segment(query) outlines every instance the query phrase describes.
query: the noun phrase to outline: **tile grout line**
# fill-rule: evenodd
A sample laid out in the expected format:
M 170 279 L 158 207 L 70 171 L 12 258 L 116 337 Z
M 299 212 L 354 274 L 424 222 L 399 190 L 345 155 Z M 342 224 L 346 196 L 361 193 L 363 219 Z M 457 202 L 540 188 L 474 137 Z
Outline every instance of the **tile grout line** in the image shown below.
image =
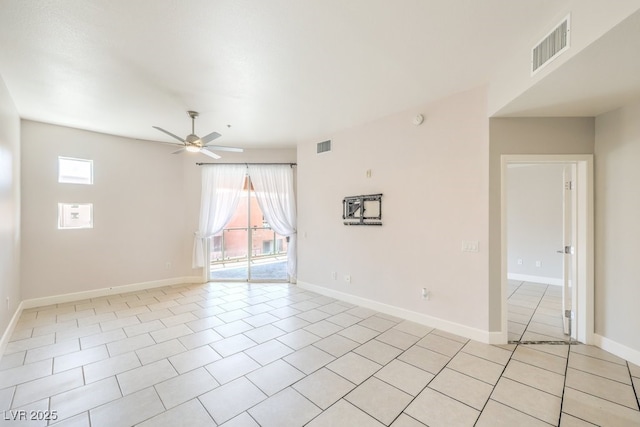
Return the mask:
M 560 416 L 558 422 L 559 426 L 562 418 L 564 402 L 564 395 L 567 388 L 573 388 L 566 385 L 567 372 L 569 368 L 568 364 L 569 362 L 569 357 L 571 350 L 571 342 L 569 345 L 569 353 L 567 359 L 567 365 L 565 371 L 565 381 L 563 387 L 563 395 L 561 401 L 560 412 Z M 594 424 L 589 421 L 589 420 L 567 413 L 569 415 L 590 424 Z M 608 400 L 583 391 L 577 390 L 585 394 L 587 394 L 603 400 Z M 571 368 L 574 369 L 576 368 Z
M 516 293 L 525 282 L 524 281 L 520 281 L 520 282 L 511 294 L 507 298 L 507 300 Z
M 508 365 L 511 361 L 515 352 L 517 349 L 519 344 L 516 343 L 516 347 L 512 350 L 508 360 L 505 364 L 502 371 L 501 372 L 500 376 L 496 382 L 492 387 L 491 393 L 490 393 L 481 410 L 480 409 L 480 414 L 476 420 L 474 424 L 474 426 L 477 424 L 488 403 L 491 399 L 491 397 L 493 394 L 497 385 L 504 374 Z M 513 408 L 511 409 L 518 410 L 514 408 Z M 522 281 L 521 286 L 523 282 Z
M 359 384 L 354 383 L 340 374 L 327 367 L 328 364 L 334 362 L 332 361 L 313 372 L 314 373 L 324 368 L 327 369 L 334 374 L 347 381 L 355 386 L 354 388 L 350 390 L 325 409 L 319 408 L 321 409 L 321 413 L 317 415 L 310 420 L 304 425 L 306 425 L 311 422 L 318 417 L 342 400 L 349 394 L 370 379 L 374 377 L 376 373 L 383 369 L 383 368 L 391 362 L 381 366 L 381 368 L 377 370 Z M 356 341 L 344 336 L 343 337 L 357 343 L 359 345 L 351 350 L 350 350 L 339 357 L 335 357 L 334 361 L 339 359 L 347 354 L 352 352 L 356 349 L 363 345 L 376 339 L 380 335 L 393 328 L 392 327 L 383 332 L 378 331 L 358 324 L 359 322 L 344 328 L 343 326 L 343 330 L 355 325 L 358 325 L 364 328 L 369 329 L 378 333 L 377 335 L 369 339 L 362 343 Z M 366 411 L 359 407 L 355 404 L 347 400 L 347 402 L 366 414 L 372 418 L 380 422 L 381 421 L 374 417 Z M 359 356 L 364 358 L 374 363 L 379 364 L 378 362 L 372 360 L 365 356 L 355 353 Z M 403 350 L 400 354 L 391 360 L 395 360 L 407 350 Z M 389 385 L 403 392 L 405 391 L 399 389 L 390 383 Z M 387 384 L 389 384 L 379 378 L 375 378 Z M 301 393 L 300 394 L 308 400 L 310 400 L 306 396 Z M 302 348 L 315 345 L 312 343 Z M 374 315 L 360 320 L 363 321 Z M 294 384 L 303 380 L 304 378 L 295 382 Z M 319 407 L 318 405 L 311 401 L 315 406 Z M 325 351 L 317 347 L 315 347 L 322 351 Z M 402 414 L 404 409 L 399 413 Z M 334 354 L 328 353 L 332 356 Z M 289 386 L 290 388 L 293 384 Z M 425 336 L 429 334 L 427 333 Z M 395 419 L 391 422 L 395 421 Z
M 527 332 L 527 330 L 531 324 L 531 322 L 536 314 L 536 310 L 537 312 L 539 307 L 540 309 L 540 304 L 542 301 L 543 296 L 544 298 L 544 293 L 543 293 L 538 300 L 536 307 L 531 314 L 531 317 L 529 317 L 529 322 L 528 320 L 527 324 L 522 332 L 522 335 L 520 335 L 520 340 L 519 338 L 518 342 L 522 341 L 522 339 Z M 546 292 L 549 285 L 546 286 L 548 287 L 543 290 Z M 509 300 L 507 298 L 507 305 L 509 304 Z M 508 325 L 507 323 L 507 334 L 508 332 Z M 520 289 L 519 286 L 518 289 Z
M 564 402 L 565 393 L 567 386 L 566 384 L 567 380 L 567 374 L 569 367 L 569 360 L 571 353 L 571 339 L 569 342 L 566 362 L 565 369 L 564 377 L 562 394 L 560 404 L 560 411 L 558 419 L 558 424 L 559 426 L 561 421 L 563 412 Z
M 539 306 L 542 299 L 542 295 L 536 305 L 536 307 L 530 317 L 526 325 L 525 324 L 525 328 L 516 343 L 517 345 L 522 339 L 522 338 L 526 332 L 533 317 Z M 525 281 L 521 282 L 517 289 L 507 298 L 507 312 L 508 310 L 509 299 L 514 296 L 521 287 L 525 282 L 523 282 Z M 507 334 L 508 332 L 508 324 L 507 326 Z M 546 289 L 545 287 L 545 291 L 546 293 Z
M 370 379 L 375 377 L 375 374 L 381 370 L 387 365 L 390 363 L 390 362 L 385 365 L 382 365 L 380 369 L 377 370 L 359 384 L 356 384 L 344 377 L 338 373 L 325 366 L 323 367 L 327 369 L 331 372 L 349 382 L 355 386 L 354 388 L 350 390 L 325 409 L 319 408 L 323 411 L 321 413 L 317 415 L 309 421 L 306 425 L 311 422 L 315 419 L 320 416 L 326 411 L 328 410 L 339 402 L 344 399 L 346 400 L 346 402 L 355 407 L 375 420 L 379 422 L 382 422 L 376 418 L 363 409 L 357 406 L 356 404 L 349 401 L 345 399 L 345 397 L 363 384 Z M 390 424 L 392 424 L 404 411 L 410 404 L 415 398 L 415 396 L 400 413 L 399 415 L 394 418 Z M 393 385 L 386 382 L 378 378 L 375 379 L 377 379 L 384 383 L 401 391 L 407 394 L 410 394 L 399 389 Z M 374 361 L 373 361 L 365 356 L 364 356 L 357 354 L 360 356 L 375 363 L 378 363 Z M 376 338 L 373 338 L 365 342 L 366 343 Z M 345 353 L 345 355 L 351 352 L 353 352 L 353 350 L 348 351 L 350 352 Z M 399 356 L 403 354 L 406 350 L 404 350 Z M 316 372 L 323 368 L 321 368 L 316 371 L 313 372 Z M 397 357 L 393 359 L 394 360 L 398 359 L 397 358 Z M 340 358 L 336 358 L 337 361 Z M 298 382 L 303 380 L 302 379 L 298 381 Z M 307 397 L 303 395 L 305 398 Z M 363 344 L 360 345 L 364 345 L 364 342 Z
M 541 296 L 539 297 L 538 302 L 526 325 L 524 330 L 521 335 L 519 341 L 511 341 L 511 343 L 521 343 L 525 333 L 527 332 L 533 321 L 533 318 L 538 310 L 540 308 L 545 296 L 552 285 L 546 285 L 545 289 Z M 535 334 L 540 335 L 548 336 L 551 338 L 556 338 L 551 336 L 543 334 L 537 333 Z M 551 340 L 548 342 L 553 342 L 558 341 L 557 337 L 555 340 Z M 522 282 L 518 289 L 522 286 L 525 282 Z M 515 295 L 516 290 L 511 296 Z M 509 300 L 510 297 L 507 300 L 507 305 Z M 571 336 L 568 340 L 571 341 Z M 523 323 L 515 322 L 521 324 Z M 533 323 L 538 323 L 537 321 Z M 544 342 L 546 341 L 541 341 Z
M 503 375 L 506 368 L 511 361 L 512 360 L 532 366 L 536 367 L 538 366 L 528 364 L 528 363 L 520 361 L 512 357 L 516 350 L 521 344 L 517 343 L 515 348 L 512 353 L 512 355 L 507 363 L 498 381 L 502 378 L 506 378 L 510 380 L 518 383 L 528 387 L 553 396 L 558 397 L 547 392 L 539 389 L 530 385 L 526 384 L 520 382 L 504 376 Z M 494 401 L 501 404 L 527 416 L 548 424 L 547 422 L 541 419 L 536 416 L 526 413 L 519 409 L 506 404 L 505 402 Z M 492 400 L 490 395 L 482 410 L 481 415 L 484 411 L 489 400 Z M 562 400 L 561 403 L 560 416 L 562 412 Z M 493 388 L 497 387 L 497 381 Z M 564 377 L 566 382 L 566 374 Z M 568 363 L 568 356 L 567 358 L 567 365 Z M 563 394 L 564 392 L 564 385 L 563 387 Z M 546 370 L 549 372 L 554 372 Z M 543 369 L 545 368 L 540 368 Z M 493 390 L 492 393 L 493 395 Z M 477 423 L 478 419 L 476 422 Z
M 425 390 L 429 388 L 429 384 L 435 380 L 438 376 L 449 364 L 462 350 L 466 346 L 470 340 L 467 340 L 462 346 L 454 355 L 450 357 L 446 364 L 436 373 L 434 375 L 416 395 L 411 397 L 412 398 L 400 413 L 393 419 L 389 425 L 392 425 L 405 411 L 420 395 Z M 443 395 L 472 409 L 477 411 L 477 409 L 472 407 L 469 405 L 445 394 L 435 389 L 430 389 L 435 392 Z M 420 339 L 423 339 L 437 329 L 435 328 Z M 408 362 L 404 362 L 419 369 L 420 368 Z M 479 417 L 482 411 L 479 411 L 478 419 Z M 401 355 L 405 352 L 410 349 L 406 349 Z M 439 336 L 437 333 L 433 335 Z M 442 354 L 437 352 L 435 353 Z M 448 357 L 450 356 L 444 355 Z M 432 372 L 426 371 L 430 373 Z
M 304 399 L 308 401 L 320 410 L 321 412 L 310 420 L 307 422 L 311 422 L 314 419 L 321 415 L 327 410 L 333 406 L 341 400 L 348 394 L 352 391 L 353 391 L 353 389 L 348 392 L 343 396 L 337 400 L 332 404 L 324 410 L 318 406 L 315 402 L 312 401 L 303 394 L 299 392 L 294 388 L 293 389 L 293 385 L 301 381 L 308 376 L 318 371 L 323 368 L 329 369 L 331 372 L 344 379 L 352 384 L 353 384 L 352 382 L 329 368 L 326 368 L 326 365 L 320 368 L 308 375 L 289 363 L 284 358 L 280 358 L 275 360 L 282 360 L 283 362 L 288 364 L 288 365 L 304 374 L 304 378 L 302 378 L 291 384 L 281 390 L 278 391 L 271 396 L 268 396 L 264 399 L 252 406 L 246 409 L 229 420 L 225 421 L 226 422 L 227 422 L 246 412 L 252 419 L 257 422 L 249 412 L 249 410 L 262 403 L 270 398 L 287 389 L 287 388 L 291 388 L 297 393 L 301 395 Z M 244 378 L 248 381 L 262 392 L 264 393 L 264 392 L 258 385 L 253 382 L 247 376 L 248 373 L 237 378 Z M 295 352 L 311 346 L 316 342 L 306 345 L 298 350 L 292 349 Z M 262 366 L 261 366 L 250 372 L 254 372 L 268 365 L 276 361 L 274 361 L 266 365 Z M 302 330 L 305 328 L 303 327 L 290 332 L 284 331 L 286 335 L 287 334 L 294 332 L 298 330 Z M 375 375 L 375 373 L 363 381 L 363 383 L 367 380 Z M 357 408 L 361 410 L 363 409 L 357 407 L 357 406 L 350 402 L 349 403 L 353 405 Z M 234 354 L 243 353 L 244 353 L 244 350 L 241 351 Z M 376 338 L 374 337 L 369 340 L 365 341 L 368 342 L 372 340 Z M 255 360 L 250 355 L 246 355 L 253 360 Z M 354 384 L 355 386 L 354 389 L 358 387 L 359 386 L 358 384 Z M 291 317 L 297 317 L 297 313 L 296 315 L 288 316 Z M 290 348 L 292 348 L 283 343 L 282 344 L 284 345 Z M 360 321 L 366 320 L 366 318 L 364 319 L 360 319 Z M 366 411 L 362 411 L 364 412 L 371 416 L 372 415 L 368 414 Z M 345 353 L 346 354 L 354 350 L 350 350 L 349 352 Z M 311 332 L 308 332 L 314 335 L 316 335 Z M 336 360 L 340 358 L 339 357 L 334 359 Z M 237 335 L 244 334 L 242 333 L 238 334 L 235 335 Z M 260 364 L 257 360 L 256 362 L 260 365 Z M 345 329 L 347 329 L 343 327 L 343 331 Z M 318 338 L 322 339 L 324 338 L 320 337 Z M 366 359 L 365 355 L 360 357 L 365 357 Z M 353 326 L 352 324 L 348 327 Z M 320 349 L 318 349 L 322 351 L 324 350 Z M 211 414 L 209 415 L 213 418 Z M 342 325 L 337 325 L 341 326 L 342 328 Z M 278 340 L 278 342 L 282 342 L 280 341 Z M 359 324 L 359 321 L 358 323 L 355 324 Z M 381 333 L 377 334 L 380 335 Z M 276 339 L 277 341 L 277 338 L 273 338 Z M 318 347 L 313 346 L 316 348 Z M 369 360 L 371 359 L 366 358 Z M 333 356 L 332 353 L 331 356 Z M 340 356 L 341 357 L 345 355 Z M 273 308 L 276 309 L 278 308 Z M 371 317 L 373 316 L 368 316 Z M 313 322 L 316 323 L 318 322 Z M 375 331 L 378 332 L 380 331 Z M 200 397 L 199 395 L 198 398 Z
M 634 377 L 631 373 L 631 368 L 629 365 L 630 362 L 626 361 L 627 371 L 628 369 L 630 379 L 631 381 L 631 386 L 633 391 L 635 395 L 635 401 L 639 411 L 640 411 L 640 395 L 638 394 L 638 390 L 636 389 L 635 384 L 633 380 Z
M 338 399 L 326 409 L 321 411 L 325 412 L 327 410 L 336 404 L 346 396 L 370 379 L 374 377 L 378 380 L 398 390 L 411 396 L 410 394 L 405 391 L 400 389 L 394 385 L 387 382 L 381 379 L 376 377 L 375 374 L 381 370 L 391 362 L 390 360 L 387 364 L 381 366 L 381 368 L 377 370 L 359 384 L 355 384 L 351 381 L 338 373 L 325 366 L 324 367 L 336 375 L 355 385 L 354 389 L 351 390 L 344 395 Z M 427 388 L 428 384 L 438 375 L 436 373 L 433 378 L 414 396 L 412 398 L 409 402 L 399 414 L 392 420 L 390 424 L 392 424 L 399 416 L 403 414 L 405 409 L 414 401 L 423 390 Z M 376 339 L 380 335 L 394 328 L 392 326 L 383 332 L 377 331 L 379 334 L 361 344 L 358 342 L 359 345 L 355 348 L 351 350 L 339 357 L 334 360 L 336 360 L 353 351 L 357 348 L 363 345 Z M 382 422 L 366 411 L 355 404 L 347 400 L 347 402 L 374 419 L 380 422 Z M 411 348 L 416 345 L 415 343 L 405 350 L 399 349 L 403 351 L 391 361 L 395 360 Z M 424 371 L 432 375 L 432 373 L 416 366 L 408 362 L 402 362 L 406 363 L 411 366 Z M 418 339 L 418 341 L 424 338 L 428 335 L 432 333 L 435 329 L 435 328 L 423 336 Z M 358 355 L 377 364 L 380 364 L 377 362 L 372 360 L 365 356 L 355 353 Z M 310 422 L 314 419 L 322 415 L 321 413 L 308 422 Z M 439 371 L 440 373 L 446 365 Z M 323 368 L 319 368 L 316 372 Z M 366 328 L 366 326 L 359 325 L 361 326 Z M 450 360 L 455 356 L 453 355 Z M 396 327 L 397 325 L 400 323 L 396 323 Z M 366 320 L 365 318 L 361 320 Z M 414 336 L 416 335 L 408 334 Z M 391 347 L 398 348 L 393 346 Z M 296 382 L 303 381 L 302 380 Z M 371 317 L 373 316 L 368 316 Z M 378 341 L 381 342 L 383 341 Z M 312 345 L 314 344 L 309 344 Z M 440 354 L 442 353 L 437 353 Z M 459 402 L 462 403 L 464 402 Z

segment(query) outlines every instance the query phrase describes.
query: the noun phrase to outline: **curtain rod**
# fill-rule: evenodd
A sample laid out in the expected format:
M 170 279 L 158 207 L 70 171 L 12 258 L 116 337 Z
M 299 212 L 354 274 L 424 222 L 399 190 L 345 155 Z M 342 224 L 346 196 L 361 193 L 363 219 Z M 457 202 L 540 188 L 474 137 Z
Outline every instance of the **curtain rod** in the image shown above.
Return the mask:
M 247 165 L 245 166 L 254 165 L 290 165 L 291 167 L 296 166 L 297 166 L 297 163 L 254 163 L 250 162 L 230 163 L 214 163 L 198 162 L 195 164 L 199 166 L 208 165 Z

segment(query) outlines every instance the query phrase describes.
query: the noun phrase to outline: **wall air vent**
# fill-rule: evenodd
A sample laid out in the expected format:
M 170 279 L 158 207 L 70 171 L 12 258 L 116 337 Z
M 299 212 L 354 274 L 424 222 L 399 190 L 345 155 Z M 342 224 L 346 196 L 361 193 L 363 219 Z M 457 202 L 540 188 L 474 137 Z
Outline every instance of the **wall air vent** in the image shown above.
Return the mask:
M 542 68 L 565 51 L 570 47 L 570 15 L 567 15 L 558 26 L 547 35 L 536 45 L 532 48 L 531 65 L 532 65 L 531 72 L 532 77 Z
M 327 140 L 319 143 L 317 143 L 317 152 L 318 154 L 326 152 L 331 151 L 331 140 Z

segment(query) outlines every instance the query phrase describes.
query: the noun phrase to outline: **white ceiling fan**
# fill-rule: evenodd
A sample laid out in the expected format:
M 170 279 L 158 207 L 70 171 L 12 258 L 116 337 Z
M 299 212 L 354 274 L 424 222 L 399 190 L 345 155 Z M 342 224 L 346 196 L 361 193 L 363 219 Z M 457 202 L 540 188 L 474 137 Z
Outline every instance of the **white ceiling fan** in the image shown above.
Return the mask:
M 172 144 L 184 146 L 171 154 L 177 154 L 185 151 L 192 152 L 199 152 L 215 159 L 219 159 L 222 157 L 210 150 L 236 152 L 243 152 L 242 148 L 208 145 L 214 140 L 222 135 L 217 132 L 213 132 L 201 138 L 195 134 L 195 120 L 199 115 L 199 113 L 194 111 L 187 111 L 187 114 L 191 117 L 192 123 L 192 133 L 188 135 L 184 139 L 166 130 L 156 126 L 152 127 L 180 141 L 182 143 L 169 143 Z

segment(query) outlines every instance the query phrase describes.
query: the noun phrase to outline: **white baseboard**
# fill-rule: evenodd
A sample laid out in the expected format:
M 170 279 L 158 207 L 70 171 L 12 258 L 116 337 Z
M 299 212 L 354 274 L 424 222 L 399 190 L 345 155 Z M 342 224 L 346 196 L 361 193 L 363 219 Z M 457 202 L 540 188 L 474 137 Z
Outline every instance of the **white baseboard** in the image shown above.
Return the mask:
M 593 334 L 594 341 L 594 345 L 604 350 L 628 361 L 640 367 L 640 351 L 626 346 L 603 336 L 597 334 Z
M 563 280 L 559 278 L 548 277 L 528 275 L 511 273 L 507 273 L 507 279 L 512 280 L 523 281 L 528 282 L 546 284 L 560 286 L 564 286 Z
M 503 337 L 501 332 L 490 332 L 474 328 L 464 325 L 419 313 L 376 301 L 345 293 L 306 282 L 298 280 L 297 286 L 317 293 L 323 295 L 338 299 L 383 313 L 402 318 L 427 326 L 435 328 L 481 342 L 491 344 L 503 343 Z
M 15 312 L 3 334 L 0 340 L 0 360 L 5 351 L 11 336 L 19 319 L 24 307 L 22 301 L 17 307 Z
M 131 292 L 148 289 L 190 283 L 202 283 L 202 277 L 198 276 L 189 276 L 185 277 L 181 277 L 151 281 L 98 289 L 58 295 L 37 298 L 27 299 L 22 302 L 22 308 L 24 309 L 64 303 L 111 295 Z

